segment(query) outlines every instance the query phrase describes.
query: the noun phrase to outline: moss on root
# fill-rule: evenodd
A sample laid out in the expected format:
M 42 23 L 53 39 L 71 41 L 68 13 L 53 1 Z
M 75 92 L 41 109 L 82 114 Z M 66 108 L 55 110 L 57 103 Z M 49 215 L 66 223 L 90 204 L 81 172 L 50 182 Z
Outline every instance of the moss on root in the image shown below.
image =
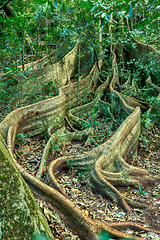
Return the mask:
M 28 186 L 25 182 L 15 165 L 1 134 L 0 136 L 0 203 L 1 207 L 0 216 L 0 239 L 6 240 L 13 239 L 31 239 L 34 233 L 39 233 L 43 234 L 50 239 L 54 239 L 50 229 L 47 222 L 33 196 Z

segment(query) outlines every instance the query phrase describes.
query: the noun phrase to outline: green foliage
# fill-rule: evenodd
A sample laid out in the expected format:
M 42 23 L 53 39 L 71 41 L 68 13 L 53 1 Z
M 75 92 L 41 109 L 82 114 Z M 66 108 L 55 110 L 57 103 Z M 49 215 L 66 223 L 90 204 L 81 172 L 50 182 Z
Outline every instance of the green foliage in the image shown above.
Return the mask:
M 2 82 L 0 82 L 0 99 L 3 100 L 6 98 L 7 91 L 6 91 L 4 87 L 4 83 Z
M 112 237 L 111 236 L 108 232 L 104 231 L 102 231 L 98 236 L 97 240 L 108 240 Z
M 52 147 L 52 151 L 57 150 L 59 150 L 60 146 L 61 145 L 56 144 L 51 140 Z
M 44 89 L 44 93 L 47 95 L 52 96 L 57 95 L 58 91 L 58 87 L 56 86 L 58 86 L 57 81 L 52 82 L 54 81 L 49 81 L 46 85 L 45 83 Z
M 141 115 L 141 121 L 142 127 L 145 127 L 146 125 L 150 125 L 151 128 L 153 126 L 153 122 L 152 121 L 149 117 L 147 113 L 145 113 Z
M 92 109 L 89 113 L 90 116 L 88 118 L 86 122 L 87 123 L 83 123 L 82 128 L 88 128 L 92 127 L 95 131 L 96 127 L 97 124 L 96 123 L 99 116 L 97 109 L 97 103 L 95 103 L 92 108 Z
M 107 232 L 106 231 L 102 231 L 101 234 L 100 232 L 97 238 L 97 240 L 108 240 L 112 239 L 113 236 Z M 121 238 L 118 240 L 136 240 L 133 238 Z
M 123 183 L 126 183 L 128 178 L 130 177 L 126 177 L 122 172 L 120 176 L 120 177 Z
M 32 240 L 48 240 L 47 236 L 46 236 L 43 234 L 44 235 L 40 234 L 35 234 L 32 236 Z
M 136 240 L 133 238 L 120 238 L 120 240 L 127 240 L 125 239 L 130 240 Z
M 73 160 L 69 160 L 71 161 L 67 160 L 66 163 L 68 166 L 72 166 L 74 161 L 76 160 L 74 158 Z
M 140 185 L 138 185 L 139 189 L 140 190 L 133 189 L 134 194 L 135 193 L 138 193 L 143 196 L 144 196 L 149 193 L 147 192 L 142 191 L 142 189 Z
M 83 172 L 78 172 L 78 173 L 77 179 L 81 179 L 80 180 L 86 176 Z
M 149 141 L 146 136 L 144 136 L 141 134 L 139 138 L 139 139 L 141 142 L 143 147 L 146 148 L 147 148 L 147 145 L 146 144 L 150 143 L 150 139 Z
M 23 144 L 26 140 L 26 136 L 22 133 L 18 133 L 20 134 L 16 134 L 16 140 L 18 144 L 18 145 L 22 145 L 22 142 Z

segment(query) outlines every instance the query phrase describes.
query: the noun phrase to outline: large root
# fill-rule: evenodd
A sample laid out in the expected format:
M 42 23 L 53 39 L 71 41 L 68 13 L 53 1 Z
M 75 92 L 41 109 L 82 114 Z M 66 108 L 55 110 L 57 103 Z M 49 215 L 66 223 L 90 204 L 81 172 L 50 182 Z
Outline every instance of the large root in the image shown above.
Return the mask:
M 74 83 L 60 88 L 59 95 L 55 97 L 42 102 L 18 109 L 9 114 L 0 125 L 0 129 L 7 143 L 9 150 L 13 158 L 16 134 L 20 132 L 28 133 L 31 136 L 48 131 L 49 140 L 46 146 L 38 174 L 39 180 L 47 170 L 48 167 L 47 178 L 49 182 L 55 189 L 45 184 L 29 174 L 14 160 L 22 175 L 35 191 L 39 191 L 63 214 L 65 219 L 71 228 L 78 233 L 81 239 L 96 239 L 97 233 L 102 230 L 106 230 L 112 235 L 118 237 L 132 237 L 127 234 L 118 231 L 116 228 L 125 228 L 129 226 L 134 229 L 148 231 L 148 229 L 133 223 L 112 223 L 110 224 L 90 219 L 87 215 L 73 204 L 67 197 L 65 192 L 56 180 L 54 173 L 65 165 L 67 161 L 73 161 L 72 166 L 79 171 L 87 172 L 89 175 L 89 182 L 91 187 L 110 198 L 114 202 L 122 205 L 127 212 L 132 213 L 131 206 L 144 207 L 145 205 L 127 198 L 120 193 L 116 187 L 123 184 L 120 177 L 121 173 L 128 177 L 124 185 L 126 186 L 130 185 L 134 186 L 154 183 L 160 180 L 160 177 L 155 177 L 143 170 L 131 166 L 125 162 L 125 157 L 131 150 L 136 151 L 138 143 L 138 139 L 140 134 L 140 107 L 146 109 L 147 105 L 142 102 L 123 95 L 122 93 L 118 93 L 115 89 L 119 82 L 116 61 L 116 55 L 111 51 L 113 55 L 113 78 L 109 84 L 109 78 L 97 91 L 95 100 L 84 107 L 91 108 L 98 105 L 97 110 L 101 115 L 106 108 L 108 116 L 114 121 L 115 116 L 121 117 L 125 120 L 120 127 L 110 139 L 97 147 L 86 154 L 75 156 L 65 157 L 57 159 L 51 163 L 49 167 L 47 166 L 47 157 L 52 146 L 58 142 L 63 143 L 62 136 L 66 137 L 67 141 L 81 137 L 87 139 L 89 133 L 88 129 L 81 132 L 76 132 L 70 133 L 65 130 L 61 131 L 60 136 L 51 131 L 64 129 L 65 110 L 77 105 L 77 100 L 85 96 L 92 88 L 93 84 L 97 82 L 99 72 L 96 63 L 93 67 L 89 75 L 78 83 Z M 79 118 L 77 112 L 81 113 L 83 107 L 78 107 L 68 112 L 69 120 L 73 121 L 75 125 L 80 125 L 86 121 Z M 106 90 L 111 92 L 111 96 L 110 103 L 107 103 L 102 100 Z M 149 230 L 159 234 L 160 231 Z M 141 239 L 136 237 L 134 239 Z M 101 66 L 102 62 L 98 65 Z
M 11 89 L 6 84 L 9 83 L 9 79 L 12 79 L 12 82 L 10 83 L 12 86 L 11 91 L 13 92 L 7 92 L 11 94 L 14 92 L 14 94 L 13 98 L 17 101 L 24 104 L 26 100 L 32 99 L 31 98 L 35 95 L 36 95 L 40 93 L 43 95 L 48 95 L 51 89 L 53 88 L 55 92 L 54 95 L 57 95 L 58 89 L 60 87 L 65 85 L 69 83 L 71 78 L 73 77 L 77 70 L 77 65 L 78 59 L 77 55 L 78 47 L 78 43 L 62 60 L 49 66 L 46 66 L 42 67 L 40 62 L 39 61 L 34 65 L 32 70 L 32 64 L 29 68 L 28 64 L 27 67 L 24 72 L 20 70 L 20 69 L 16 71 L 19 71 L 18 78 L 15 73 L 11 71 L 1 76 L 1 80 L 4 84 L 3 84 L 5 88 Z M 14 85 L 14 83 L 16 80 L 18 84 Z M 37 64 L 39 67 L 36 68 Z M 22 94 L 20 95 L 19 90 Z M 53 89 L 51 92 L 52 92 L 53 95 Z
M 57 159 L 51 163 L 48 173 L 50 178 L 53 182 L 52 184 L 58 188 L 60 192 L 64 193 L 64 191 L 62 192 L 60 185 L 57 183 L 55 177 L 52 175 L 61 169 L 60 168 L 68 161 L 74 160 L 71 165 L 76 169 L 81 172 L 85 172 L 90 173 L 89 181 L 92 187 L 102 194 L 112 199 L 113 202 L 120 204 L 124 207 L 127 211 L 132 212 L 132 211 L 129 205 L 136 207 L 148 207 L 143 204 L 124 197 L 115 187 L 116 186 L 128 185 L 137 187 L 139 184 L 142 185 L 154 184 L 155 182 L 160 180 L 160 177 L 155 177 L 143 170 L 132 166 L 126 163 L 123 158 L 132 150 L 134 150 L 137 146 L 139 136 L 140 132 L 140 109 L 137 107 L 133 113 L 124 121 L 120 127 L 112 137 L 108 141 L 89 152 L 89 153 L 78 156 L 65 157 Z M 123 183 L 121 178 L 121 174 L 129 178 L 127 178 L 125 183 Z
M 147 231 L 151 229 L 149 229 L 130 222 L 125 225 L 124 223 L 115 224 L 111 223 L 111 225 L 106 223 L 97 221 L 98 220 L 93 220 L 86 215 L 83 211 L 78 208 L 68 199 L 60 193 L 56 191 L 56 190 L 41 182 L 26 172 L 22 167 L 17 164 L 16 164 L 18 167 L 21 173 L 24 178 L 34 189 L 42 192 L 44 197 L 54 205 L 63 215 L 65 220 L 71 228 L 73 230 L 80 236 L 80 238 L 85 240 L 96 239 L 97 234 L 103 230 L 106 231 L 112 235 L 118 237 L 122 237 L 126 238 L 128 237 L 132 237 L 134 236 L 132 236 L 119 231 L 115 229 L 121 227 L 125 229 L 127 225 L 128 226 L 135 230 Z M 143 239 L 141 238 L 135 237 L 134 238 L 138 240 Z M 158 231 L 154 231 L 155 233 L 160 234 L 160 232 Z

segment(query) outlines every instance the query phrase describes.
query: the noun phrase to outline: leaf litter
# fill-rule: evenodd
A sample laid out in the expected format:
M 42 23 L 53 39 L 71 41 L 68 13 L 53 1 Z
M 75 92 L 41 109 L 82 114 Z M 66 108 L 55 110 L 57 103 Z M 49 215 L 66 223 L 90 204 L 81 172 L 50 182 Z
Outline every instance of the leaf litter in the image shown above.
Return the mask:
M 67 194 L 70 200 L 88 216 L 94 219 L 106 222 L 119 222 L 132 221 L 140 224 L 146 227 L 150 227 L 157 230 L 160 230 L 160 182 L 153 187 L 152 186 L 145 189 L 136 189 L 136 191 L 130 187 L 126 188 L 119 186 L 118 190 L 132 199 L 142 201 L 148 205 L 154 204 L 154 210 L 150 211 L 143 209 L 133 209 L 133 215 L 128 217 L 127 213 L 119 206 L 112 203 L 109 199 L 94 192 L 87 187 L 87 183 L 88 177 L 83 174 L 84 173 L 79 174 L 73 171 L 72 167 L 57 173 L 57 180 Z M 141 140 L 138 156 L 133 155 L 132 152 L 128 154 L 126 162 L 134 166 L 144 169 L 153 174 L 160 175 L 160 129 L 156 127 L 146 134 L 149 139 L 147 146 Z M 16 143 L 15 153 L 18 161 L 29 173 L 35 176 L 40 163 L 45 144 L 45 140 L 40 138 L 34 139 L 30 138 L 26 138 L 22 144 Z M 36 200 L 45 216 L 56 240 L 61 239 L 71 240 L 72 239 L 79 240 L 79 237 L 69 229 L 58 212 L 46 201 L 41 199 L 37 196 L 35 196 Z M 59 157 L 74 154 L 81 154 L 90 150 L 95 146 L 86 146 L 83 142 L 77 141 L 72 142 L 59 147 L 54 156 L 50 156 L 51 160 L 55 159 Z M 129 234 L 133 234 L 142 238 L 158 240 L 160 239 L 157 234 L 150 232 L 146 233 L 142 232 L 135 232 L 129 229 L 124 231 Z

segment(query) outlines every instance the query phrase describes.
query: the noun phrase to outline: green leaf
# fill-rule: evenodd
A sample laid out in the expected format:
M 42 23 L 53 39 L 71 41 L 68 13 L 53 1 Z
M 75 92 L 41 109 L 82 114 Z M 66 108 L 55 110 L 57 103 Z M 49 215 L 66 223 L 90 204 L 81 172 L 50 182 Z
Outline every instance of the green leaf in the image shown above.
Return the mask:
M 147 10 L 149 11 L 155 1 L 155 0 L 150 4 L 150 5 Z
M 5 67 L 5 70 L 9 70 L 10 72 L 11 68 L 7 67 Z
M 102 231 L 98 236 L 97 240 L 108 240 L 112 237 L 111 236 L 108 232 L 104 231 Z
M 59 2 L 56 2 L 52 1 L 53 6 L 57 9 L 58 3 Z
M 95 7 L 94 5 L 90 11 L 91 13 L 95 11 L 97 9 L 97 5 L 95 5 Z
M 142 190 L 142 195 L 145 196 L 145 195 L 150 193 L 146 192 L 143 192 Z
M 66 8 L 65 9 L 65 5 L 66 4 L 62 3 L 62 12 L 65 12 Z
M 140 185 L 139 186 L 140 193 L 142 190 L 142 189 Z
M 46 1 L 45 11 L 47 12 L 49 3 L 49 0 Z
M 133 189 L 133 192 L 139 193 L 139 191 L 135 189 Z
M 98 12 L 96 15 L 95 13 L 95 17 L 100 15 L 104 12 L 102 11 Z
M 103 7 L 102 2 L 99 0 L 98 1 L 101 7 Z
M 108 15 L 106 13 L 102 13 L 101 17 L 104 18 Z
M 136 240 L 133 238 L 120 238 L 120 240 Z
M 35 234 L 32 236 L 32 240 L 47 240 L 48 238 L 46 236 L 39 234 Z
M 54 12 L 54 7 L 52 2 L 50 0 L 50 3 L 51 11 Z
M 39 4 L 40 5 L 45 3 L 47 1 L 45 0 L 34 0 L 34 2 Z
M 93 3 L 92 3 L 88 1 L 82 0 L 80 3 L 81 8 L 91 9 L 93 7 Z
M 142 191 L 141 190 L 141 195 L 145 196 L 145 193 Z
M 129 10 L 129 18 L 131 18 L 133 12 L 133 8 L 131 4 Z

